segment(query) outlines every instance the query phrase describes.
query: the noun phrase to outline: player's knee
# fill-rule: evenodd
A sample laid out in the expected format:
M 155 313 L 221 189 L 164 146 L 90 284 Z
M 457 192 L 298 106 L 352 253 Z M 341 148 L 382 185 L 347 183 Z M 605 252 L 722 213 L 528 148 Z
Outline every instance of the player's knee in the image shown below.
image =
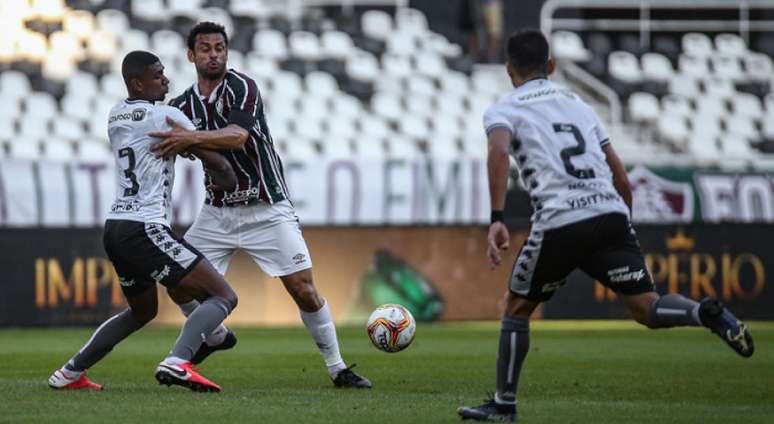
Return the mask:
M 232 311 L 237 307 L 238 303 L 238 297 L 235 291 L 229 287 L 225 294 L 222 296 L 223 298 L 228 304 L 230 308 L 230 311 Z
M 132 314 L 135 319 L 142 327 L 151 321 L 157 316 L 158 308 L 149 308 L 140 310 L 136 309 L 132 309 Z

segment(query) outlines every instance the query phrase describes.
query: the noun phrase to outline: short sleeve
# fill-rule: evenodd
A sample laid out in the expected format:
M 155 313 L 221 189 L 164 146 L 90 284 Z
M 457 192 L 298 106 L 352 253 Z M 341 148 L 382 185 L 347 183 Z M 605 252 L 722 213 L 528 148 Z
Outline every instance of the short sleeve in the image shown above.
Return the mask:
M 610 144 L 610 139 L 607 131 L 604 125 L 597 118 L 597 122 L 593 130 L 593 131 L 600 145 L 600 146 L 604 147 L 605 145 Z
M 257 85 L 255 81 L 242 74 L 237 73 L 232 71 L 233 78 L 230 79 L 230 86 L 234 95 L 234 100 L 228 118 L 228 123 L 238 125 L 248 131 L 254 126 L 259 114 L 261 107 L 261 100 Z
M 514 132 L 514 129 L 510 119 L 508 119 L 503 106 L 499 104 L 495 104 L 486 111 L 483 117 L 483 123 L 486 134 L 489 135 L 491 131 L 497 128 L 503 128 L 508 130 L 513 136 Z
M 164 121 L 158 124 L 165 130 L 172 129 L 166 121 L 166 117 L 169 117 L 180 124 L 184 128 L 187 130 L 192 131 L 196 130 L 196 127 L 186 115 L 180 110 L 174 107 L 169 106 L 165 107 Z

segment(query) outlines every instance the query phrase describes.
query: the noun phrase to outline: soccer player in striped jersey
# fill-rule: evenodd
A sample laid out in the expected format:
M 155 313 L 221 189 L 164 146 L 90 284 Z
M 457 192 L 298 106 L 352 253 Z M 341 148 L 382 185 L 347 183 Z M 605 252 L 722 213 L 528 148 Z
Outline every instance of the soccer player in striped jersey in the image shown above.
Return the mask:
M 521 368 L 530 344 L 529 317 L 540 303 L 548 301 L 565 282 L 568 274 L 578 268 L 617 293 L 633 318 L 639 323 L 653 329 L 681 326 L 705 326 L 717 335 L 742 357 L 753 355 L 753 342 L 747 327 L 717 300 L 710 298 L 697 302 L 678 294 L 659 295 L 655 290 L 629 216 L 632 205 L 632 195 L 625 169 L 614 150 L 603 125 L 592 109 L 573 92 L 547 79 L 554 69 L 547 40 L 541 32 L 529 30 L 515 34 L 507 42 L 507 71 L 515 88 L 496 102 L 484 115 L 484 126 L 489 142 L 488 165 L 492 213 L 487 252 L 492 268 L 501 264 L 501 252 L 509 247 L 509 233 L 503 221 L 510 152 L 514 157 L 532 201 L 533 213 L 530 234 L 521 249 L 512 271 L 501 327 L 496 367 L 496 391 L 492 399 L 479 406 L 457 408 L 461 418 L 483 421 L 516 421 L 516 397 Z
M 228 38 L 223 26 L 210 22 L 201 22 L 192 28 L 188 36 L 188 58 L 196 68 L 198 81 L 169 104 L 184 112 L 202 132 L 179 129 L 154 134 L 166 140 L 156 146 L 158 154 L 167 157 L 184 152 L 193 147 L 214 150 L 223 155 L 235 170 L 238 181 L 237 189 L 231 191 L 208 187 L 205 202 L 195 222 L 185 235 L 185 239 L 201 251 L 224 275 L 235 252 L 240 249 L 249 254 L 262 270 L 272 277 L 279 277 L 299 308 L 302 321 L 311 334 L 324 360 L 335 387 L 371 388 L 371 383 L 348 367 L 342 358 L 330 309 L 313 284 L 311 259 L 287 189 L 281 160 L 276 151 L 266 120 L 263 103 L 256 83 L 246 75 L 233 69 L 227 69 Z M 206 337 L 203 349 L 218 349 L 227 331 L 222 327 Z M 185 296 L 173 297 L 185 315 L 196 310 L 198 302 Z M 205 166 L 205 180 L 210 181 L 211 171 Z
M 164 68 L 157 57 L 149 52 L 135 51 L 126 55 L 122 64 L 122 72 L 129 96 L 112 108 L 108 118 L 108 134 L 119 174 L 116 199 L 105 222 L 104 247 L 117 272 L 129 308 L 112 317 L 99 326 L 87 343 L 62 367 L 49 378 L 49 385 L 56 389 L 102 389 L 86 377 L 86 370 L 103 358 L 120 342 L 154 318 L 158 308 L 156 283 L 161 283 L 169 289 L 200 299 L 202 306 L 186 320 L 179 338 L 169 355 L 156 368 L 156 377 L 160 384 L 176 384 L 198 391 L 221 391 L 219 386 L 198 374 L 191 361 L 201 345 L 201 334 L 213 331 L 236 306 L 237 296 L 225 280 L 198 251 L 169 229 L 170 198 L 174 177 L 174 157 L 162 158 L 151 152 L 151 144 L 159 141 L 147 134 L 152 131 L 170 128 L 167 118 L 172 118 L 181 125 L 193 129 L 193 125 L 178 109 L 154 103 L 164 99 L 168 89 L 168 80 L 164 75 Z M 228 162 L 213 152 L 197 148 L 187 151 L 202 160 L 211 170 L 211 182 L 225 189 L 235 186 L 236 178 Z

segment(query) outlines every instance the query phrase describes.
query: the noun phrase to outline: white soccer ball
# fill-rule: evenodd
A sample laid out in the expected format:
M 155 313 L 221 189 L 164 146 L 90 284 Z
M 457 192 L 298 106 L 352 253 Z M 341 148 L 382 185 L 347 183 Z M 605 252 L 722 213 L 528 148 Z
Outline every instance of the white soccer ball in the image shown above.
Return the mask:
M 368 319 L 367 328 L 368 335 L 374 346 L 383 351 L 392 353 L 402 351 L 411 344 L 414 339 L 416 327 L 416 322 L 408 309 L 401 305 L 397 304 L 386 304 L 377 307 Z

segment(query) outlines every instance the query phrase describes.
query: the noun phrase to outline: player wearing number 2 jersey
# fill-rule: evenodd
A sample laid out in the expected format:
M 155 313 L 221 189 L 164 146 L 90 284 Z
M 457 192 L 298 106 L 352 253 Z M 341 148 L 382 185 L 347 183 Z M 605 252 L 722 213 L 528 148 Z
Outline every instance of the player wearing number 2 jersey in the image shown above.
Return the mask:
M 49 385 L 56 389 L 102 389 L 86 377 L 86 370 L 103 358 L 121 341 L 155 317 L 158 305 L 156 283 L 184 292 L 202 302 L 196 313 L 189 316 L 175 345 L 168 356 L 156 368 L 156 377 L 160 384 L 176 384 L 198 391 L 220 391 L 220 387 L 200 375 L 192 367 L 192 359 L 200 348 L 202 334 L 211 333 L 236 306 L 237 296 L 223 278 L 198 251 L 172 232 L 169 227 L 170 194 L 174 177 L 174 158 L 160 158 L 150 151 L 151 145 L 160 141 L 150 136 L 150 132 L 170 129 L 167 119 L 171 117 L 189 129 L 194 125 L 180 112 L 172 107 L 155 105 L 156 101 L 163 100 L 168 90 L 168 80 L 163 73 L 163 67 L 156 56 L 148 52 L 136 51 L 128 54 L 122 64 L 122 72 L 129 96 L 113 108 L 109 114 L 108 135 L 114 153 L 119 174 L 116 200 L 109 213 L 104 232 L 104 247 L 117 272 L 129 308 L 105 321 L 82 348 L 62 367 L 49 378 Z M 213 152 L 191 149 L 188 153 L 199 157 L 211 169 L 212 183 L 231 190 L 236 184 L 236 176 L 227 161 Z
M 549 300 L 571 271 L 578 268 L 618 293 L 634 319 L 650 328 L 704 325 L 717 334 L 742 356 L 749 357 L 753 352 L 752 339 L 745 325 L 716 300 L 709 298 L 697 302 L 678 294 L 658 295 L 655 291 L 635 234 L 630 224 L 631 192 L 624 167 L 614 151 L 605 129 L 592 109 L 571 91 L 546 79 L 554 68 L 545 37 L 539 31 L 525 31 L 510 36 L 507 49 L 507 70 L 515 89 L 503 97 L 484 114 L 484 125 L 489 141 L 488 167 L 492 214 L 488 240 L 488 256 L 493 268 L 501 263 L 500 252 L 509 248 L 509 233 L 503 221 L 503 215 L 510 154 L 515 158 L 523 182 L 530 196 L 533 208 L 532 227 L 513 267 L 501 329 L 497 361 L 497 389 L 492 400 L 475 407 L 460 407 L 457 411 L 462 418 L 486 421 L 516 421 L 516 393 L 521 367 L 529 348 L 529 316 L 540 303 Z

